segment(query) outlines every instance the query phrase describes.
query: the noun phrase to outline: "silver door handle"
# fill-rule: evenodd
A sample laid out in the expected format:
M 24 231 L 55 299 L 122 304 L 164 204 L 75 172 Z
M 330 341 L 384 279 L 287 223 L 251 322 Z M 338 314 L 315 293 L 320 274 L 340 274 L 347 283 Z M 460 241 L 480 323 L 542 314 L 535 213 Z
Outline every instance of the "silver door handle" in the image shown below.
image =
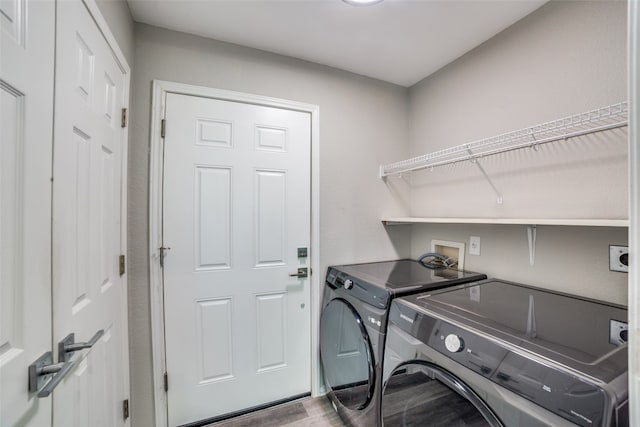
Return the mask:
M 52 352 L 48 351 L 41 356 L 28 367 L 28 375 L 29 393 L 37 392 L 37 397 L 41 398 L 48 397 L 57 386 L 72 369 L 76 363 L 70 361 L 54 364 L 52 362 Z M 46 381 L 52 374 L 53 376 L 49 382 L 44 385 Z
M 298 268 L 297 273 L 294 273 L 288 275 L 291 277 L 304 278 L 308 277 L 308 269 L 306 268 Z
M 95 333 L 93 337 L 87 342 L 75 342 L 75 334 L 71 333 L 58 343 L 58 358 L 59 362 L 66 362 L 71 359 L 71 353 L 78 351 L 83 349 L 90 348 L 101 338 L 104 333 L 103 328 Z

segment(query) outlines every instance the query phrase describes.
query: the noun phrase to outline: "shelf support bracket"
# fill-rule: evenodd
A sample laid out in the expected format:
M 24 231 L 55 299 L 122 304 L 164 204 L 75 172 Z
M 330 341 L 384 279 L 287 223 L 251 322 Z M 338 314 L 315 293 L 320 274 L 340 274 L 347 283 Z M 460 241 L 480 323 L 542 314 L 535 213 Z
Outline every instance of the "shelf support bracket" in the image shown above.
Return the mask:
M 384 166 L 382 165 L 380 165 L 379 170 L 379 178 L 383 180 L 384 181 L 386 181 L 387 176 L 385 175 L 384 170 Z
M 532 267 L 535 261 L 535 253 L 536 239 L 537 225 L 528 225 L 527 230 L 529 250 L 529 262 Z
M 497 188 L 482 166 L 479 162 L 477 158 L 471 158 L 471 162 L 475 164 L 494 191 L 496 195 L 498 204 L 503 204 L 503 197 L 501 193 Z M 471 157 L 473 153 L 471 149 L 467 148 L 467 151 Z

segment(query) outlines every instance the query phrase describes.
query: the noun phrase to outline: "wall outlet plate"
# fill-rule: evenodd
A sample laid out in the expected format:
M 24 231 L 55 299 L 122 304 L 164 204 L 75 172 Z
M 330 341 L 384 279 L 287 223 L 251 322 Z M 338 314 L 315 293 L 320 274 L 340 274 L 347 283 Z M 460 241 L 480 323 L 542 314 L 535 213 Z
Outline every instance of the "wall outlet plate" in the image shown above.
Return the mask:
M 609 270 L 612 271 L 628 273 L 628 246 L 623 246 L 609 245 Z
M 470 236 L 469 243 L 469 247 L 468 251 L 470 255 L 475 255 L 480 256 L 481 240 L 479 236 Z
M 610 344 L 617 346 L 623 345 L 627 343 L 628 325 L 627 322 L 610 319 L 609 332 L 609 340 Z

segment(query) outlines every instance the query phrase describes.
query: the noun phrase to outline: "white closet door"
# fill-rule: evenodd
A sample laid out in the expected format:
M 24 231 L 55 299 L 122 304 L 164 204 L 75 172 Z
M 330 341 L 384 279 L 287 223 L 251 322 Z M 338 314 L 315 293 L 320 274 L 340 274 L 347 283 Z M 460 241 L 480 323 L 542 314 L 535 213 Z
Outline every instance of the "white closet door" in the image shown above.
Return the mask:
M 310 115 L 304 112 L 169 93 L 166 102 L 166 130 L 164 164 L 164 245 L 170 247 L 164 260 L 165 318 L 170 426 L 204 419 L 310 392 L 310 278 L 290 277 L 301 268 L 308 268 L 308 257 L 298 256 L 298 248 L 310 248 Z
M 121 159 L 126 129 L 121 127 L 120 111 L 124 104 L 126 74 L 120 67 L 109 46 L 85 5 L 79 0 L 57 1 L 56 91 L 54 136 L 53 237 L 53 339 L 56 344 L 72 332 L 76 342 L 87 342 L 99 331 L 104 331 L 93 347 L 76 352 L 71 356 L 77 360 L 74 369 L 54 392 L 54 426 L 117 426 L 126 424 L 122 411 L 122 400 L 128 397 L 128 370 L 126 332 L 126 309 L 122 302 L 127 295 L 119 271 L 119 256 L 121 252 Z
M 44 353 L 51 350 L 51 218 L 51 166 L 53 106 L 54 34 L 54 3 L 50 1 L 0 1 L 0 240 L 0 426 L 22 425 L 45 426 L 51 422 L 51 398 L 40 399 L 28 392 L 27 371 L 29 365 Z

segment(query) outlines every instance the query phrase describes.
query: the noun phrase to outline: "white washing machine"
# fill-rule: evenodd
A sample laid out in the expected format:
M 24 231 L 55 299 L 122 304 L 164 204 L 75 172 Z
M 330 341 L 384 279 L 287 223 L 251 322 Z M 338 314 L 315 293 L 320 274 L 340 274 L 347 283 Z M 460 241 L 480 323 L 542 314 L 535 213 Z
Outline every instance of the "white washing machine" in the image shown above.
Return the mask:
M 381 418 L 384 426 L 477 426 L 538 427 L 543 426 L 628 427 L 627 346 L 627 311 L 624 307 L 493 279 L 477 283 L 426 295 L 414 295 L 394 300 L 390 310 L 384 364 Z

